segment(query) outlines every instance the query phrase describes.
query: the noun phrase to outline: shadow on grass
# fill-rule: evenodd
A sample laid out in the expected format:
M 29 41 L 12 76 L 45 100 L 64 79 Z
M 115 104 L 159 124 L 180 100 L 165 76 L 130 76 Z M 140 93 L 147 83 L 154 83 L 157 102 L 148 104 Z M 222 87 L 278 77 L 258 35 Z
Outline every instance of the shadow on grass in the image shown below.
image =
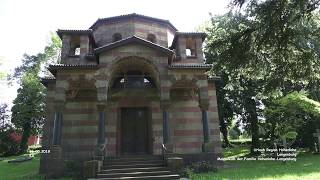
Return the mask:
M 206 179 L 210 180 L 215 179 L 320 179 L 320 155 L 307 154 L 305 153 L 298 156 L 296 161 L 290 161 L 285 163 L 278 161 L 227 161 L 233 168 L 226 169 L 222 169 L 215 173 L 214 172 L 199 174 L 195 174 L 191 179 L 200 179 L 198 180 Z

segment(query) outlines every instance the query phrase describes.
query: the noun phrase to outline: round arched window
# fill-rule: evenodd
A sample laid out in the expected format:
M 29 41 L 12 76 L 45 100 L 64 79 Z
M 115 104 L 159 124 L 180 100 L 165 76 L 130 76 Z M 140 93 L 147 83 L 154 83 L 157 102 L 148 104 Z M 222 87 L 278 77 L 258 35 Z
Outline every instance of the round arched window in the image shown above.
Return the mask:
M 115 33 L 113 36 L 113 42 L 114 42 L 118 41 L 122 39 L 122 35 L 119 33 Z
M 147 39 L 147 40 L 152 42 L 155 43 L 156 43 L 156 36 L 153 34 L 148 34 Z

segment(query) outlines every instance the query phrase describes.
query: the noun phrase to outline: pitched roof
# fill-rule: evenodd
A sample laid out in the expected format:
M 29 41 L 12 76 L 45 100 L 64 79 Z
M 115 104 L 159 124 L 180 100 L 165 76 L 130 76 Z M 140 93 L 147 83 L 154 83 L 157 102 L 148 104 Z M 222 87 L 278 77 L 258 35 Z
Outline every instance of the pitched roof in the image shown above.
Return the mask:
M 156 49 L 168 55 L 168 56 L 172 56 L 174 52 L 171 50 L 167 48 L 160 45 L 156 44 L 144 39 L 140 38 L 136 36 L 131 36 L 131 37 L 114 42 L 100 47 L 95 49 L 94 48 L 94 53 L 99 54 L 99 53 L 107 51 L 123 45 L 131 43 L 136 43 L 144 45 L 154 49 Z
M 103 23 L 110 23 L 117 22 L 117 21 L 129 19 L 134 18 L 138 18 L 146 20 L 154 21 L 161 24 L 165 25 L 169 27 L 175 31 L 177 31 L 177 30 L 170 22 L 170 21 L 162 19 L 152 17 L 148 16 L 140 15 L 141 14 L 131 13 L 133 14 L 129 14 L 117 16 L 105 18 L 98 19 L 89 29 L 94 29 L 98 28 L 96 27 Z
M 45 86 L 46 86 L 50 83 L 52 83 L 56 81 L 56 78 L 51 76 L 47 76 L 40 79 L 42 80 L 40 82 Z
M 84 64 L 52 64 L 47 68 L 54 76 L 56 75 L 56 71 L 59 69 L 97 69 L 98 67 L 98 65 Z
M 86 34 L 91 35 L 92 33 L 92 29 L 79 30 L 73 29 L 58 29 L 57 32 L 58 36 L 62 39 L 62 34 Z
M 208 70 L 212 68 L 212 65 L 210 64 L 171 64 L 170 66 L 169 64 L 169 69 L 208 69 Z

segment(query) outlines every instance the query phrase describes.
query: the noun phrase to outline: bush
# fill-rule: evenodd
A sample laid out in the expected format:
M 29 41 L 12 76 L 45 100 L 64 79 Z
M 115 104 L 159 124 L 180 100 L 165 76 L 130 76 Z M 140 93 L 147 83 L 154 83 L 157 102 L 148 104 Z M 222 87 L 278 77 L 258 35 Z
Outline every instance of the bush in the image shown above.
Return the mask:
M 203 173 L 207 172 L 212 171 L 216 172 L 217 170 L 216 166 L 211 162 L 209 161 L 202 161 L 200 162 L 192 163 L 191 166 L 188 167 L 192 172 L 197 173 Z
M 11 135 L 14 131 L 13 128 L 8 125 L 7 126 L 1 127 L 0 132 L 0 156 L 8 156 L 17 155 L 19 151 L 19 142 L 15 141 L 11 136 Z

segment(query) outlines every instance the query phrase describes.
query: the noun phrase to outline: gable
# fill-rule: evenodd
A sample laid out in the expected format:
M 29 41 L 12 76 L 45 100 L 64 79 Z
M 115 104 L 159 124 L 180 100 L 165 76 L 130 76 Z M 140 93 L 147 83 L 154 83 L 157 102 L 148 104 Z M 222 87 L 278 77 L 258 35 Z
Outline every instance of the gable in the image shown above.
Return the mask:
M 167 48 L 151 42 L 135 36 L 133 36 L 126 39 L 121 40 L 113 43 L 111 43 L 95 49 L 94 52 L 95 54 L 99 54 L 105 52 L 110 51 L 117 48 L 132 45 L 140 46 L 145 47 L 136 50 L 140 50 L 140 51 L 145 48 L 145 49 L 143 52 L 147 49 L 152 49 L 158 52 L 160 52 L 167 55 L 169 57 L 171 57 L 173 55 L 173 51 Z

